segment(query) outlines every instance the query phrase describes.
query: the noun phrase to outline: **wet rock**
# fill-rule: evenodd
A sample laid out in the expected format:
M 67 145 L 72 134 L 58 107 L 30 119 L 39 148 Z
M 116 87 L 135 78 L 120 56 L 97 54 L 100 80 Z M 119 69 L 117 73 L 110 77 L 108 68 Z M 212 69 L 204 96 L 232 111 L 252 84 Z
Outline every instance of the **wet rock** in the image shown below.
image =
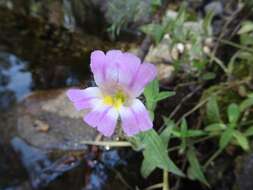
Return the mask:
M 53 90 L 49 91 L 40 91 L 33 93 L 7 112 L 0 114 L 1 123 L 0 124 L 0 138 L 7 142 L 12 138 L 16 136 L 23 138 L 30 144 L 39 148 L 44 149 L 85 149 L 86 145 L 79 144 L 80 141 L 85 140 L 94 140 L 97 134 L 96 130 L 86 125 L 83 121 L 84 112 L 78 112 L 67 98 L 65 94 L 66 90 Z
M 86 125 L 83 121 L 83 117 L 84 113 L 76 111 L 73 105 L 67 98 L 65 90 L 54 90 L 50 91 L 44 91 L 36 92 L 27 97 L 23 102 L 18 105 L 17 110 L 18 114 L 17 125 L 17 130 L 20 137 L 21 137 L 34 146 L 39 147 L 45 149 L 58 148 L 62 149 L 63 147 L 73 149 L 80 148 L 84 148 L 84 146 L 77 144 L 83 140 L 94 140 L 97 133 L 94 129 Z M 46 132 L 38 129 L 38 127 L 43 129 L 47 128 Z
M 35 120 L 34 124 L 35 122 L 35 126 L 37 130 L 37 131 L 42 132 L 48 132 L 49 128 L 49 125 L 48 124 L 43 122 L 39 120 Z

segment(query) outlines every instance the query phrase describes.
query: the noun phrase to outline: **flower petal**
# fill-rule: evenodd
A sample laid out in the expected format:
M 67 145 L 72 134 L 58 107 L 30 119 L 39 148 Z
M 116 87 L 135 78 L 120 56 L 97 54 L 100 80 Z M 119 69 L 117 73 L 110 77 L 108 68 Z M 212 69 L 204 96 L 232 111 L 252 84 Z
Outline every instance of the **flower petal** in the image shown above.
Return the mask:
M 123 53 L 122 56 L 120 63 L 119 72 L 119 82 L 120 84 L 124 84 L 125 86 L 129 87 L 130 84 L 134 78 L 136 74 L 141 63 L 141 61 L 138 57 L 131 53 Z
M 105 78 L 105 83 L 118 83 L 119 79 L 119 72 L 121 64 L 120 65 L 122 58 L 122 51 L 118 50 L 111 50 L 106 53 L 106 61 Z
M 138 69 L 140 65 L 141 61 L 138 57 L 131 53 L 124 53 L 118 50 L 111 50 L 106 53 L 106 60 L 107 64 L 106 71 L 106 81 L 112 83 L 116 83 L 119 85 L 129 86 Z
M 103 83 L 105 79 L 105 73 L 106 61 L 104 52 L 99 50 L 96 50 L 91 53 L 91 70 L 93 73 L 96 84 L 99 85 Z
M 118 113 L 114 108 L 106 106 L 101 104 L 101 105 L 98 106 L 88 114 L 84 117 L 84 121 L 92 127 L 95 128 L 105 136 L 110 137 L 113 133 L 115 129 L 117 122 L 118 117 Z
M 90 87 L 82 90 L 78 89 L 71 89 L 67 91 L 67 95 L 69 99 L 73 102 L 77 110 L 85 109 L 88 108 L 92 108 L 95 103 L 96 105 L 96 101 L 97 101 L 102 98 L 102 95 L 100 89 L 96 87 Z
M 132 93 L 134 97 L 138 97 L 143 91 L 145 86 L 151 81 L 154 80 L 157 74 L 157 70 L 155 66 L 152 64 L 148 63 L 144 63 L 139 66 L 138 70 L 133 78 L 133 79 L 130 86 L 130 90 Z
M 123 84 L 129 84 L 137 71 L 141 62 L 139 58 L 133 54 L 131 53 L 123 53 L 122 51 L 118 50 L 112 50 L 108 51 L 105 56 L 105 54 L 101 51 L 97 50 L 91 53 L 91 69 L 94 75 L 96 83 L 99 85 L 103 83 L 107 83 L 111 82 Z
M 142 131 L 146 131 L 152 128 L 153 127 L 153 123 L 152 123 L 150 118 L 148 112 L 143 104 L 140 100 L 136 99 L 134 99 L 132 105 L 129 107 L 123 107 L 123 105 L 119 111 L 119 113 L 121 118 L 123 131 L 129 136 L 132 136 Z

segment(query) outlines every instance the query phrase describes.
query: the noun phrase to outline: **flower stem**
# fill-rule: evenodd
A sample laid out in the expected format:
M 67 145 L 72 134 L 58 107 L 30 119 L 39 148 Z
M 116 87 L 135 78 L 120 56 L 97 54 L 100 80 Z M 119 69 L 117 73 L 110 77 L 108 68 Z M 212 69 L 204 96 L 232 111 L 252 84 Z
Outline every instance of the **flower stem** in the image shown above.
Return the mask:
M 170 189 L 169 186 L 169 175 L 168 171 L 164 170 L 163 171 L 163 190 L 169 190 Z
M 113 141 L 82 141 L 79 143 L 89 145 L 102 146 L 117 147 L 131 147 L 131 143 L 130 143 L 126 141 L 115 141 L 117 142 Z

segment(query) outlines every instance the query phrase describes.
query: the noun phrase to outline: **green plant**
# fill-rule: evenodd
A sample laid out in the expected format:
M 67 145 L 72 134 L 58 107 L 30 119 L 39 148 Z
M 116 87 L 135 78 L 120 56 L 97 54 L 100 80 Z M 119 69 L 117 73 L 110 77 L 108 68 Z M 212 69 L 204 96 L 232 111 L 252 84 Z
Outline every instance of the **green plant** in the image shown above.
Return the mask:
M 210 54 L 212 44 L 212 40 L 211 38 L 212 34 L 211 23 L 213 16 L 210 12 L 202 22 L 192 22 L 190 19 L 190 15 L 187 11 L 185 5 L 183 4 L 178 12 L 179 13 L 167 13 L 160 23 L 152 23 L 141 27 L 141 30 L 148 35 L 153 39 L 156 45 L 163 43 L 162 41 L 167 34 L 169 37 L 169 42 L 166 42 L 170 52 L 173 64 L 177 70 L 182 70 L 184 67 L 184 65 L 188 65 L 188 72 L 195 76 L 201 76 L 205 70 L 208 63 L 208 54 Z M 211 80 L 213 77 L 213 72 L 212 74 Z
M 149 16 L 152 12 L 151 7 L 152 9 L 151 2 L 154 6 L 158 6 L 161 2 L 157 0 L 156 1 L 148 2 L 136 0 L 121 1 L 115 0 L 110 0 L 107 2 L 107 6 L 106 17 L 109 22 L 110 26 L 108 29 L 109 34 L 110 34 L 112 39 L 115 39 L 119 34 L 122 29 L 126 29 L 129 25 L 131 23 L 136 22 L 140 22 L 140 20 L 144 19 Z
M 241 121 L 241 117 L 243 113 L 248 106 L 252 105 L 251 99 L 247 99 L 242 102 L 240 106 L 234 103 L 229 104 L 227 108 L 227 122 L 222 121 L 220 115 L 218 105 L 216 100 L 213 96 L 209 101 L 207 105 L 207 111 L 209 119 L 209 121 L 212 121 L 211 124 L 206 127 L 205 130 L 211 134 L 209 135 L 215 135 L 220 136 L 219 145 L 219 149 L 218 151 L 220 152 L 227 147 L 230 143 L 234 143 L 239 145 L 243 150 L 248 151 L 249 149 L 249 143 L 247 137 L 248 131 L 247 133 L 243 133 L 241 127 L 240 129 Z

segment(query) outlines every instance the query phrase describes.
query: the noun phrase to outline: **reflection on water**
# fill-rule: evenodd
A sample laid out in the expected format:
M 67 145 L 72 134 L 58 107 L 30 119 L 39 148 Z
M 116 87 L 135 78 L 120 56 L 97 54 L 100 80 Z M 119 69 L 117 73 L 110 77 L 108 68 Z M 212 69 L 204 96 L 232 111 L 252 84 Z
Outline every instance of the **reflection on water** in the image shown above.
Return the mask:
M 20 59 L 13 54 L 5 52 L 0 52 L 0 109 L 4 109 L 6 108 L 11 104 L 16 101 L 19 101 L 27 95 L 31 90 L 32 77 L 30 72 L 26 70 L 27 62 L 24 61 Z
M 8 162 L 4 162 L 7 167 L 4 174 L 0 172 L 0 190 L 13 190 L 17 189 L 22 190 L 41 189 L 54 190 L 56 189 L 69 190 L 71 186 L 71 190 L 96 190 L 119 189 L 125 190 L 130 188 L 125 186 L 127 185 L 123 179 L 119 178 L 118 173 L 119 175 L 118 167 L 127 167 L 127 162 L 123 155 L 119 155 L 119 151 L 114 149 L 108 151 L 106 150 L 99 151 L 99 155 L 91 151 L 80 155 L 74 152 L 66 154 L 55 159 L 53 159 L 55 153 L 43 151 L 26 143 L 25 141 L 18 137 L 14 137 L 11 141 L 12 148 L 15 152 L 14 154 L 18 157 L 23 166 L 18 168 L 9 164 Z M 15 175 L 10 175 L 8 176 L 4 175 L 9 173 L 15 169 Z M 3 182 L 2 177 L 6 178 Z

